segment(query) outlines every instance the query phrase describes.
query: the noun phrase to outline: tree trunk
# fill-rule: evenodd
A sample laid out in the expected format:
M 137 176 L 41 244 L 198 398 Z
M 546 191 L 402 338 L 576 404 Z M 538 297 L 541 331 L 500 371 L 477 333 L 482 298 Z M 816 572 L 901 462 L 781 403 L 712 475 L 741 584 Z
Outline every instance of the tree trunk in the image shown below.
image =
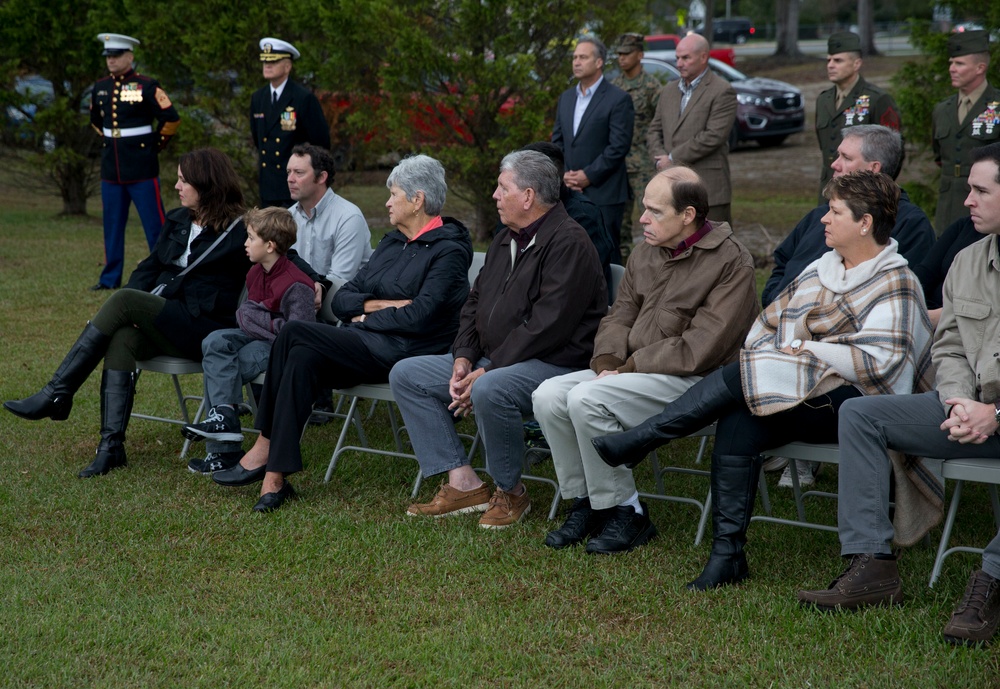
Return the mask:
M 775 56 L 799 58 L 803 55 L 798 46 L 800 0 L 776 0 L 776 17 L 777 31 Z
M 858 0 L 858 24 L 861 43 L 862 56 L 873 56 L 878 54 L 875 44 L 874 38 L 875 32 L 874 23 L 873 0 Z

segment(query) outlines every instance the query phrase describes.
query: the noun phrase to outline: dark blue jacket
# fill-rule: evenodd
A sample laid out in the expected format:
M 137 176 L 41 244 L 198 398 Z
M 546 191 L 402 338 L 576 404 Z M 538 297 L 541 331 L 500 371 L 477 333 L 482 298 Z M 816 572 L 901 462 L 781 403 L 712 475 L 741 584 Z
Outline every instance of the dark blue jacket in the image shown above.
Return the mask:
M 353 328 L 369 345 L 369 351 L 388 367 L 403 358 L 420 355 L 446 353 L 458 329 L 460 312 L 469 292 L 468 271 L 472 261 L 473 249 L 469 232 L 458 220 L 445 217 L 443 226 L 410 241 L 397 229 L 385 235 L 364 267 L 333 296 L 332 311 L 348 327 Z M 351 318 L 364 313 L 364 301 L 373 299 L 388 300 L 412 299 L 413 304 L 400 308 L 387 308 L 368 314 L 362 323 L 350 323 Z
M 808 213 L 777 248 L 773 255 L 775 266 L 762 292 L 762 306 L 767 307 L 790 282 L 799 275 L 804 268 L 830 250 L 825 241 L 825 233 L 821 219 L 829 210 L 829 204 L 824 203 Z M 891 235 L 898 243 L 898 251 L 912 266 L 921 262 L 935 241 L 935 234 L 927 216 L 919 207 L 910 202 L 906 192 L 901 190 L 896 223 Z
M 960 251 L 983 238 L 985 236 L 977 232 L 970 217 L 965 217 L 951 224 L 932 247 L 923 260 L 910 266 L 920 281 L 923 288 L 927 309 L 941 308 L 943 304 L 942 286 L 948 271 L 955 257 Z

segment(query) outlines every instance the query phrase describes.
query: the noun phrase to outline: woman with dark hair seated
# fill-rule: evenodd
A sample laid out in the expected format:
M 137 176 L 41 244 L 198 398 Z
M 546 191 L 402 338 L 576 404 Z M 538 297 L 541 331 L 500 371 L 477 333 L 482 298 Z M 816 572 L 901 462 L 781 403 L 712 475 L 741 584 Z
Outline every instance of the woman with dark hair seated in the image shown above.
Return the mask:
M 446 352 L 457 332 L 460 310 L 469 293 L 468 272 L 474 254 L 469 233 L 457 219 L 440 217 L 447 191 L 444 167 L 431 157 L 420 155 L 404 158 L 389 175 L 389 222 L 397 228 L 383 238 L 365 266 L 333 296 L 332 311 L 344 324 L 340 327 L 316 323 L 292 322 L 286 324 L 273 344 L 255 426 L 261 432 L 255 444 L 233 468 L 213 473 L 213 480 L 221 485 L 238 486 L 264 481 L 254 511 L 267 512 L 276 509 L 296 494 L 285 477 L 302 469 L 300 434 L 312 410 L 312 403 L 321 389 L 341 389 L 364 383 L 385 382 L 394 363 L 406 357 Z
M 702 590 L 743 581 L 749 574 L 744 548 L 761 466 L 760 452 L 794 441 L 837 443 L 838 409 L 845 400 L 862 395 L 911 393 L 929 387 L 931 329 L 920 286 L 890 236 L 895 220 L 900 189 L 885 174 L 863 171 L 834 178 L 824 190 L 831 210 L 823 217 L 827 245 L 833 249 L 804 269 L 762 313 L 748 335 L 739 359 L 702 379 L 660 413 L 629 431 L 592 439 L 597 450 L 607 464 L 635 466 L 652 450 L 718 420 L 712 459 L 711 484 L 713 519 L 713 540 L 710 559 L 699 577 L 687 585 L 690 590 Z
M 93 462 L 78 474 L 82 479 L 104 474 L 127 463 L 124 441 L 133 401 L 137 361 L 164 354 L 200 360 L 202 338 L 216 329 L 234 327 L 237 303 L 250 264 L 245 253 L 246 232 L 241 218 L 245 210 L 240 181 L 228 156 L 215 149 L 199 149 L 180 156 L 176 188 L 182 207 L 169 212 L 153 252 L 137 266 L 125 287 L 111 296 L 87 325 L 49 382 L 36 394 L 26 399 L 4 402 L 5 409 L 27 420 L 68 419 L 75 393 L 102 359 L 100 439 Z

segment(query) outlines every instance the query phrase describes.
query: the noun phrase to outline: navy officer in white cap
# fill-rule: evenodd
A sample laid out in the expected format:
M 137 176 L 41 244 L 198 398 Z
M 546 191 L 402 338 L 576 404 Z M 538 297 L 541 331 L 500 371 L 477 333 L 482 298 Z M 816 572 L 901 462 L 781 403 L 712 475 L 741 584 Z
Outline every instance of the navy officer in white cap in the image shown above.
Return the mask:
M 105 256 L 105 265 L 98 282 L 91 290 L 107 290 L 121 286 L 124 260 L 125 232 L 130 203 L 134 203 L 141 220 L 150 252 L 155 247 L 164 219 L 164 212 L 159 185 L 159 167 L 158 154 L 177 131 L 180 119 L 168 96 L 155 79 L 137 73 L 133 67 L 133 49 L 140 41 L 128 36 L 111 33 L 101 33 L 96 37 L 103 45 L 109 75 L 97 81 L 93 89 L 90 110 L 91 125 L 103 139 L 101 169 Z
M 287 208 L 293 203 L 288 189 L 286 167 L 293 147 L 298 144 L 309 143 L 329 150 L 331 143 L 329 126 L 316 96 L 301 85 L 289 79 L 293 60 L 300 58 L 300 53 L 291 43 L 275 38 L 268 37 L 260 40 L 260 56 L 264 78 L 270 83 L 252 94 L 250 120 L 253 142 L 259 153 L 259 185 L 261 206 L 281 206 Z

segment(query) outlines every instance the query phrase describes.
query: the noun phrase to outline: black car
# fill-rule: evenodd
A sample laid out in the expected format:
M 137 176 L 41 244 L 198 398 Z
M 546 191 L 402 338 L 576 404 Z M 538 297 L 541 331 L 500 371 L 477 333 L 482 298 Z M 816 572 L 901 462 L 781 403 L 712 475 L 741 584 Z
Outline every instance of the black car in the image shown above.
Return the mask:
M 734 149 L 741 141 L 757 141 L 762 147 L 779 146 L 788 136 L 804 130 L 805 111 L 801 91 L 793 85 L 772 79 L 751 77 L 717 60 L 709 58 L 709 67 L 718 75 L 730 82 L 737 94 L 738 103 L 736 121 L 729 139 L 730 150 Z M 644 70 L 666 83 L 680 78 L 673 51 L 659 51 L 646 54 L 642 61 Z
M 714 19 L 712 25 L 712 41 L 729 43 L 744 44 L 755 34 L 755 30 L 750 19 L 743 17 L 734 17 L 732 18 L 722 18 Z M 704 26 L 696 29 L 697 33 L 704 35 Z

